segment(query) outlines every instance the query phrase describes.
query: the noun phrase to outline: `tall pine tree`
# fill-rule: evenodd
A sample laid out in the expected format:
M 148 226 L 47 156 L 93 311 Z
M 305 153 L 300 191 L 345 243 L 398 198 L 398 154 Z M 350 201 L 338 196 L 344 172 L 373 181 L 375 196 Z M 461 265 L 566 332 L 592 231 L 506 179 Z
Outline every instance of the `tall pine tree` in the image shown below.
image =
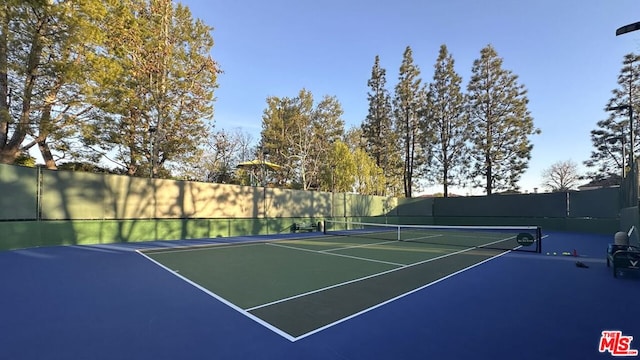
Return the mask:
M 430 153 L 431 164 L 426 172 L 428 178 L 443 186 L 444 197 L 449 197 L 449 185 L 461 185 L 459 180 L 466 171 L 468 166 L 468 153 L 467 140 L 469 136 L 469 126 L 468 117 L 465 111 L 465 97 L 461 90 L 461 77 L 455 72 L 453 56 L 448 52 L 446 45 L 441 45 L 439 55 L 435 65 L 435 70 L 433 80 L 428 86 L 427 105 L 422 127 L 429 136 L 425 136 L 425 147 Z
M 594 149 L 589 160 L 585 161 L 585 165 L 593 170 L 586 175 L 593 180 L 598 181 L 609 177 L 618 178 L 627 171 L 630 165 L 629 160 L 631 149 L 631 133 L 630 116 L 628 105 L 633 106 L 634 119 L 633 123 L 634 142 L 637 148 L 638 128 L 636 116 L 640 104 L 638 98 L 640 91 L 640 56 L 631 53 L 624 56 L 622 68 L 618 77 L 618 87 L 612 91 L 613 97 L 608 100 L 605 110 L 615 108 L 606 119 L 597 122 L 598 128 L 591 131 L 591 139 Z M 634 154 L 637 149 L 633 149 Z
M 420 71 L 418 66 L 414 64 L 412 49 L 408 45 L 404 52 L 401 66 L 399 72 L 399 81 L 395 88 L 395 94 L 393 102 L 394 114 L 394 128 L 400 138 L 399 143 L 401 147 L 403 164 L 403 179 L 404 193 L 405 197 L 412 197 L 416 171 L 420 167 L 421 159 L 419 156 L 420 140 L 421 133 L 419 123 L 420 114 L 424 106 L 424 90 L 421 86 Z
M 502 68 L 503 61 L 492 46 L 488 45 L 481 50 L 480 58 L 474 61 L 472 69 L 472 76 L 468 86 L 470 120 L 472 127 L 471 137 L 472 147 L 471 153 L 474 163 L 472 176 L 478 180 L 477 186 L 484 186 L 487 196 L 495 190 L 517 190 L 520 177 L 527 168 L 533 146 L 529 140 L 529 136 L 541 132 L 534 127 L 533 120 L 527 107 L 528 101 L 526 88 L 517 82 L 518 77 L 510 71 Z
M 371 77 L 367 83 L 370 90 L 368 94 L 369 107 L 368 114 L 361 127 L 365 143 L 365 151 L 375 160 L 375 164 L 382 169 L 386 177 L 385 193 L 395 195 L 400 191 L 401 175 L 400 164 L 400 154 L 396 145 L 398 141 L 398 136 L 393 130 L 393 115 L 391 101 L 391 97 L 386 87 L 386 70 L 380 66 L 380 57 L 376 55 L 371 73 Z

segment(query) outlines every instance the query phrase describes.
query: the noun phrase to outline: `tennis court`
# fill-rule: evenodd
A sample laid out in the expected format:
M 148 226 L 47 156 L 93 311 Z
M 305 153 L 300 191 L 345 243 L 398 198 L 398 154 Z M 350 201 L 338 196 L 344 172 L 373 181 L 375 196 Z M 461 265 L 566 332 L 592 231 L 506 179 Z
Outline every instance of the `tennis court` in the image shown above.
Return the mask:
M 288 339 L 294 341 L 353 316 L 410 293 L 442 278 L 471 267 L 505 253 L 506 249 L 517 248 L 516 237 L 528 230 L 539 231 L 533 228 L 448 227 L 450 228 L 395 226 L 359 223 L 332 223 L 341 230 L 327 231 L 328 235 L 298 239 L 200 247 L 150 250 L 140 253 L 157 264 L 240 311 Z
M 611 358 L 609 354 L 598 352 L 598 343 L 602 330 L 620 330 L 626 335 L 640 335 L 639 316 L 640 279 L 632 276 L 614 281 L 603 259 L 610 236 L 545 232 L 541 240 L 533 229 L 470 230 L 447 232 L 367 228 L 362 227 L 332 230 L 345 232 L 338 236 L 319 233 L 87 246 L 65 246 L 0 252 L 0 286 L 5 290 L 0 298 L 0 357 L 8 359 L 58 359 L 81 358 L 104 359 L 272 359 L 279 358 L 330 359 L 423 359 L 427 358 L 522 359 Z M 547 255 L 576 249 L 588 269 L 575 267 L 575 257 Z M 531 233 L 535 240 L 520 236 L 523 232 Z

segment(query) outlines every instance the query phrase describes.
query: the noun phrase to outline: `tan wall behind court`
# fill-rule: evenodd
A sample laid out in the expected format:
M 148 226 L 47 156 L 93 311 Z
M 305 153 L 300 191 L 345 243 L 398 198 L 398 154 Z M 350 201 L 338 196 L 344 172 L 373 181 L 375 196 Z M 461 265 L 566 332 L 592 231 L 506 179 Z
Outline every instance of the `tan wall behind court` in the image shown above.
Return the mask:
M 41 220 L 127 219 L 225 218 L 285 218 L 306 217 L 310 218 L 364 216 L 380 216 L 393 211 L 397 203 L 396 198 L 338 193 L 269 188 L 159 179 L 140 178 L 118 175 L 25 168 L 4 165 L 0 186 L 8 189 L 18 181 L 26 191 L 7 191 L 8 197 L 3 198 L 4 202 L 26 204 L 20 214 L 25 219 L 36 218 L 38 194 L 38 172 L 40 172 L 40 196 Z M 9 218 L 9 213 L 3 218 Z

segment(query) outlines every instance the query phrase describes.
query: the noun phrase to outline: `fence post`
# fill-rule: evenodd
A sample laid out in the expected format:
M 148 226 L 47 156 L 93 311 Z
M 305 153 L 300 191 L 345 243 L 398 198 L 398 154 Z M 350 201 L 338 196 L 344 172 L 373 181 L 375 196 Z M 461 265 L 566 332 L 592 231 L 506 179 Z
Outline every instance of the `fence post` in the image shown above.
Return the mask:
M 41 221 L 42 215 L 42 195 L 43 183 L 42 166 L 36 166 L 37 171 L 36 174 L 37 178 L 36 195 L 36 221 Z

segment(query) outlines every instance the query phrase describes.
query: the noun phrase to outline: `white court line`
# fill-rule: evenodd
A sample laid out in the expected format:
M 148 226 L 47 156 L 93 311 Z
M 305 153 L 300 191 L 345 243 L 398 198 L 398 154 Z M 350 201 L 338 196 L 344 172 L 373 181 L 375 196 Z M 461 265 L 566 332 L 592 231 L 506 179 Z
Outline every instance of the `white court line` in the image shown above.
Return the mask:
M 419 237 L 406 239 L 401 239 L 400 241 L 410 242 L 412 241 L 426 239 L 445 236 L 444 234 L 433 234 L 435 235 L 431 235 Z M 439 245 L 437 244 L 431 244 L 434 245 Z
M 296 338 L 278 328 L 246 311 L 216 294 L 196 283 L 181 275 L 148 256 L 138 249 L 136 252 L 167 271 L 177 277 L 221 302 L 233 309 L 264 326 L 277 334 L 293 342 Z
M 156 249 L 166 249 L 163 248 L 139 249 L 135 251 L 148 252 L 152 254 L 159 254 L 172 253 L 183 252 L 200 251 L 216 249 L 217 250 L 232 247 L 243 247 L 260 245 L 264 242 L 260 241 L 255 241 L 257 242 L 241 243 L 222 243 L 206 244 L 190 246 L 186 246 L 173 248 L 168 248 L 165 250 L 153 250 Z
M 376 245 L 381 245 L 385 244 L 399 242 L 396 240 L 388 240 L 390 241 L 385 241 L 381 242 L 373 243 L 362 244 L 344 247 L 339 247 L 331 249 L 323 250 L 319 250 L 322 252 L 329 252 L 342 250 L 347 249 L 366 247 Z

